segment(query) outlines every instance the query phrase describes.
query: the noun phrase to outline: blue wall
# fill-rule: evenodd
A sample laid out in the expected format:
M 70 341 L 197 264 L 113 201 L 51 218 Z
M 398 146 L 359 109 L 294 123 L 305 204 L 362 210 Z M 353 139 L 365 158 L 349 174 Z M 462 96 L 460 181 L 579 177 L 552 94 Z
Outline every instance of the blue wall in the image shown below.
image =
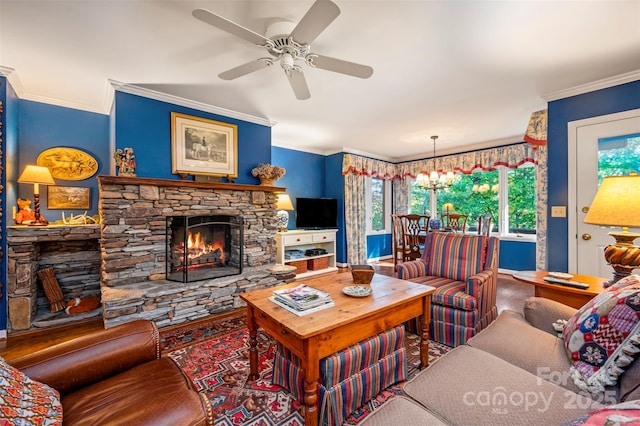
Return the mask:
M 287 193 L 291 196 L 295 208 L 295 197 L 319 197 L 336 198 L 338 202 L 338 231 L 336 237 L 336 263 L 346 264 L 346 244 L 344 206 L 344 179 L 342 175 L 343 152 L 327 156 L 309 153 L 278 147 L 272 147 L 272 163 L 281 166 L 287 170 L 285 175 L 277 184 L 287 188 Z M 289 229 L 295 229 L 295 212 L 290 212 Z
M 376 235 L 371 235 L 367 236 L 367 258 L 372 259 L 388 257 L 393 255 L 392 238 L 392 234 L 378 234 Z
M 640 80 L 625 84 L 555 101 L 548 104 L 548 206 L 568 206 L 568 123 L 573 121 L 640 108 Z M 552 209 L 548 208 L 548 266 L 551 271 L 568 271 L 568 218 L 553 218 L 549 215 Z
M 515 271 L 522 270 L 536 270 L 536 244 L 531 242 L 505 240 L 501 240 L 500 244 L 499 267 L 501 269 L 511 270 Z
M 326 157 L 325 170 L 325 180 L 326 196 L 338 199 L 338 228 L 336 244 L 336 260 L 338 263 L 347 264 L 346 234 L 345 229 L 345 207 L 344 178 L 342 174 L 343 153 L 337 153 Z
M 91 187 L 91 208 L 87 214 L 97 214 L 98 189 L 96 175 L 109 173 L 109 116 L 105 115 L 30 101 L 20 100 L 18 121 L 19 159 L 19 174 L 27 164 L 35 164 L 38 155 L 46 149 L 56 147 L 68 147 L 80 149 L 88 153 L 98 161 L 99 167 L 97 174 L 85 180 L 73 181 L 55 179 L 57 185 Z M 41 212 L 47 220 L 52 221 L 61 219 L 62 213 L 69 214 L 81 214 L 85 210 L 47 210 L 46 187 L 41 187 Z M 33 199 L 33 184 L 19 184 L 17 197 Z
M 326 197 L 325 192 L 325 156 L 294 150 L 277 147 L 273 147 L 271 150 L 272 163 L 285 168 L 287 173 L 277 183 L 278 186 L 286 187 L 295 209 L 296 207 L 296 198 L 315 198 Z M 289 212 L 290 218 L 288 225 L 288 229 L 296 229 L 296 210 Z
M 115 134 L 116 148 L 133 147 L 136 158 L 136 174 L 140 177 L 146 177 L 172 179 L 181 179 L 178 175 L 172 174 L 171 147 L 171 112 L 175 112 L 238 125 L 238 176 L 233 182 L 243 184 L 258 184 L 259 180 L 251 175 L 251 169 L 261 163 L 271 163 L 271 127 L 247 122 L 143 97 L 116 91 L 115 100 Z

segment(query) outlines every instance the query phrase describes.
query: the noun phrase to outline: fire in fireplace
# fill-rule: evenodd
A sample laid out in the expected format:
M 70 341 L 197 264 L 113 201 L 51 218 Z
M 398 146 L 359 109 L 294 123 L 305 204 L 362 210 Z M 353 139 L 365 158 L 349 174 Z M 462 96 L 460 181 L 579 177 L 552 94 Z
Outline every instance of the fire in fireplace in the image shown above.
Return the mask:
M 242 273 L 243 231 L 243 218 L 236 216 L 217 216 L 176 216 L 167 218 L 167 238 L 166 275 L 168 280 L 183 282 L 190 282 L 238 274 Z

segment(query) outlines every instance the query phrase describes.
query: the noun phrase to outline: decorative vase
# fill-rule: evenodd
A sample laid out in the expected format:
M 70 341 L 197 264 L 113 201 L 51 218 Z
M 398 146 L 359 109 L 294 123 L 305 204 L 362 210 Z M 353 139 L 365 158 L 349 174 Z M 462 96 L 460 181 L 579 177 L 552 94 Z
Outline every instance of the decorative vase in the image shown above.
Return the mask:
M 260 181 L 260 184 L 266 186 L 274 186 L 276 179 L 272 178 L 263 177 L 259 177 Z

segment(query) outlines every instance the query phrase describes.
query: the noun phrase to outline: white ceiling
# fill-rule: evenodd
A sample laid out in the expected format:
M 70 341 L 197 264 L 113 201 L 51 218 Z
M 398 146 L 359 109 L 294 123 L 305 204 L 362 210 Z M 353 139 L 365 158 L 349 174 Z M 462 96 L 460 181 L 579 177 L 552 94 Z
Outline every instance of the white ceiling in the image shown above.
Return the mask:
M 276 123 L 272 130 L 273 145 L 320 153 L 330 153 L 345 150 L 397 161 L 432 156 L 431 135 L 439 135 L 437 150 L 441 153 L 522 140 L 530 113 L 546 107 L 546 101 L 583 89 L 640 79 L 640 1 L 505 1 L 335 0 L 342 12 L 312 44 L 310 51 L 374 67 L 374 75 L 368 79 L 360 79 L 302 65 L 312 98 L 302 101 L 296 100 L 280 67 L 270 67 L 231 81 L 220 80 L 218 73 L 267 55 L 262 49 L 193 18 L 192 9 L 206 8 L 263 35 L 270 21 L 280 17 L 297 23 L 311 6 L 312 0 L 283 1 L 101 0 L 0 0 L 0 63 L 20 97 L 107 114 L 113 94 L 111 80 L 262 118 Z

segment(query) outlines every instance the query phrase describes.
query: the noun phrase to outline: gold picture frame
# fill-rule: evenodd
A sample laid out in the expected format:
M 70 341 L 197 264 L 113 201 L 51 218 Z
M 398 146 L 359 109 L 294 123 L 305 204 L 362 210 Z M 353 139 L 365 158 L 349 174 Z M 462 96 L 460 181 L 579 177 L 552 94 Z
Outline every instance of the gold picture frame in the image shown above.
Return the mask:
M 237 125 L 171 112 L 172 147 L 172 173 L 183 175 L 203 175 L 237 177 Z
M 47 187 L 47 209 L 90 209 L 90 187 L 59 186 L 51 185 Z

